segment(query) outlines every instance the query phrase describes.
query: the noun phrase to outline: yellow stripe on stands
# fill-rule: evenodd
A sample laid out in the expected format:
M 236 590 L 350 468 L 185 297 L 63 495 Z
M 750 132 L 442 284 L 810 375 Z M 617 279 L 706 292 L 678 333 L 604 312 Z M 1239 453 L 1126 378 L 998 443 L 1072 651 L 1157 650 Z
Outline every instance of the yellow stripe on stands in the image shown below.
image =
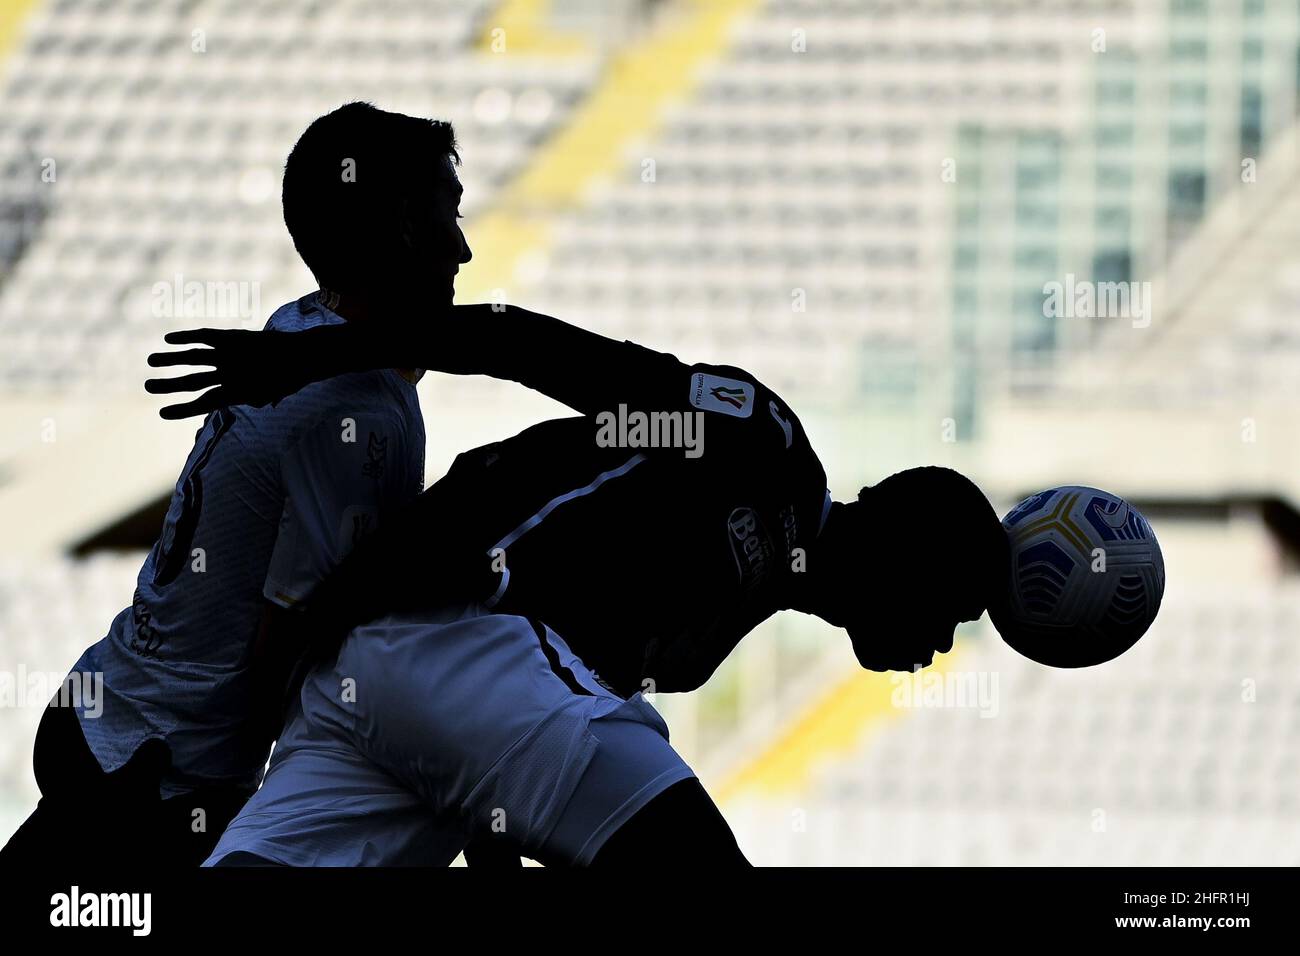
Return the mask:
M 544 252 L 552 241 L 551 226 L 555 212 L 578 206 L 592 184 L 617 172 L 627 149 L 635 141 L 652 136 L 659 128 L 667 106 L 692 94 L 701 65 L 724 52 L 732 26 L 739 17 L 757 5 L 757 0 L 692 0 L 682 10 L 665 14 L 665 23 L 612 58 L 605 75 L 584 102 L 575 109 L 565 126 L 538 149 L 521 175 L 503 190 L 490 211 L 468 225 L 467 236 L 475 258 L 461 270 L 457 296 L 468 303 L 493 298 L 496 289 L 508 291 L 520 261 L 530 253 Z M 505 26 L 506 53 L 484 56 L 507 56 L 519 51 L 510 22 L 526 24 L 540 22 L 543 0 L 510 0 L 494 20 Z
M 762 752 L 711 790 L 719 804 L 726 803 L 745 793 L 756 792 L 770 794 L 802 790 L 820 765 L 854 752 L 867 734 L 908 713 L 907 709 L 894 706 L 892 699 L 898 685 L 893 674 L 855 671 L 833 686 L 766 746 Z M 952 669 L 955 652 L 938 658 L 924 674 L 943 673 Z
M 576 202 L 591 179 L 615 172 L 623 157 L 623 147 L 658 130 L 667 104 L 685 98 L 696 87 L 699 66 L 723 53 L 731 27 L 738 16 L 757 5 L 753 0 L 718 0 L 692 3 L 675 21 L 618 55 L 610 65 L 608 75 L 578 110 L 572 121 L 531 164 L 516 186 L 525 196 L 558 205 Z
M 28 14 L 33 11 L 40 0 L 3 0 L 0 4 L 0 61 L 1 63 L 23 35 L 23 26 Z
M 478 43 L 479 50 L 497 55 L 516 53 L 562 56 L 588 52 L 590 44 L 581 35 L 561 32 L 550 28 L 546 17 L 553 0 L 507 0 L 494 11 Z

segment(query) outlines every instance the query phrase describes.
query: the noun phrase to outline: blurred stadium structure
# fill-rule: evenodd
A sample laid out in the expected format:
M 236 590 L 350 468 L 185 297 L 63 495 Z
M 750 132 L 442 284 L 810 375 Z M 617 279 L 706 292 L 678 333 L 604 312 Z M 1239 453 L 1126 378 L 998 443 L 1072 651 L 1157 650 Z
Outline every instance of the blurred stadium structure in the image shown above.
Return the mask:
M 1132 653 L 1091 671 L 1051 672 L 1017 657 L 983 624 L 969 627 L 937 669 L 948 686 L 984 689 L 981 706 L 940 706 L 918 680 L 861 673 L 843 636 L 807 617 L 783 615 L 749 638 L 705 691 L 656 701 L 755 862 L 782 864 L 1300 864 L 1300 650 L 1300 453 L 1294 437 L 1300 394 L 1300 193 L 1296 180 L 1300 18 L 1295 0 L 733 0 L 453 2 L 449 0 L 6 0 L 0 22 L 0 660 L 10 691 L 0 708 L 0 840 L 35 802 L 29 755 L 42 700 L 21 698 L 30 674 L 65 670 L 126 602 L 196 423 L 162 423 L 140 385 L 163 330 L 200 324 L 258 326 L 275 306 L 312 288 L 279 219 L 279 167 L 311 118 L 351 98 L 455 122 L 463 145 L 466 231 L 475 251 L 458 299 L 501 298 L 690 358 L 747 366 L 798 408 L 839 497 L 908 464 L 952 464 L 977 478 L 1001 508 L 1048 484 L 1089 482 L 1134 498 L 1161 534 L 1170 582 L 1161 619 Z M 496 381 L 426 378 L 421 388 L 429 430 L 428 481 L 461 449 L 511 433 L 559 407 Z M 1146 317 L 1045 317 L 1045 285 L 1136 281 L 1153 296 Z M 154 292 L 193 281 L 256 291 L 256 310 L 235 299 L 172 315 Z

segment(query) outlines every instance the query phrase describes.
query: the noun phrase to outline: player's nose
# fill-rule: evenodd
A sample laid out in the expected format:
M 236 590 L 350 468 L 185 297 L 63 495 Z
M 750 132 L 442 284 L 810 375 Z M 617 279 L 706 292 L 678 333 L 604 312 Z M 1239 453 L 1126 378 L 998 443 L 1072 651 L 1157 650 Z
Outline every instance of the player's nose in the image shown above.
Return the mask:
M 472 251 L 464 234 L 463 230 L 458 227 L 457 230 L 459 235 L 461 250 L 459 261 L 460 264 L 466 264 L 472 260 Z

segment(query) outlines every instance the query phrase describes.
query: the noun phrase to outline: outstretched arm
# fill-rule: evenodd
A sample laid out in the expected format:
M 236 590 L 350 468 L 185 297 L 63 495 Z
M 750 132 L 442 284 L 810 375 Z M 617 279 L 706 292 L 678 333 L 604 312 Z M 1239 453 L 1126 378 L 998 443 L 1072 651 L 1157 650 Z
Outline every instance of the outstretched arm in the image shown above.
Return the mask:
M 169 344 L 208 346 L 150 355 L 149 364 L 156 367 L 186 365 L 211 366 L 213 370 L 146 382 L 146 389 L 158 395 L 211 389 L 196 399 L 162 409 L 164 419 L 184 418 L 235 404 L 263 405 L 277 401 L 310 383 L 344 373 L 391 367 L 416 367 L 453 374 L 479 374 L 519 382 L 585 414 L 614 409 L 620 403 L 647 410 L 672 410 L 686 405 L 686 385 L 680 384 L 684 367 L 675 357 L 600 335 L 524 308 L 485 305 L 453 306 L 449 316 L 417 325 L 393 326 L 334 325 L 294 333 L 201 329 L 167 334 Z

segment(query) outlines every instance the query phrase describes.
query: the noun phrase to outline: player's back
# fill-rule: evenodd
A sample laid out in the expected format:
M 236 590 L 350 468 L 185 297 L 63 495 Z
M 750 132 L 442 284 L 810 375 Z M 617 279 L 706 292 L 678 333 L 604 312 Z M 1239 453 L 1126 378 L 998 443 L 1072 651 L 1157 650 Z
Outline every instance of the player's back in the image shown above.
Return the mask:
M 163 738 L 171 749 L 172 769 L 162 783 L 164 796 L 209 784 L 255 787 L 265 758 L 265 744 L 245 735 L 250 699 L 249 662 L 267 601 L 285 608 L 299 602 L 382 516 L 417 494 L 422 486 L 424 434 L 414 385 L 393 370 L 342 376 L 310 386 L 271 408 L 239 406 L 217 410 L 205 420 L 176 485 L 159 538 L 141 568 L 131 606 L 116 616 L 107 636 L 84 654 L 73 670 L 104 673 L 103 714 L 80 713 L 83 732 L 105 771 L 116 769 L 148 738 Z M 284 332 L 343 321 L 310 295 L 279 309 L 267 326 Z
M 451 489 L 462 489 L 477 536 L 504 567 L 489 603 L 499 611 L 537 616 L 561 634 L 590 667 L 624 695 L 649 685 L 664 691 L 693 689 L 703 683 L 745 634 L 782 605 L 788 576 L 799 569 L 798 550 L 818 535 L 828 502 L 825 475 L 797 419 L 778 398 L 740 370 L 694 367 L 689 373 L 728 383 L 743 402 L 738 410 L 697 405 L 703 445 L 697 458 L 679 447 L 641 448 L 599 443 L 595 416 L 546 421 L 507 440 L 460 455 L 445 480 Z

